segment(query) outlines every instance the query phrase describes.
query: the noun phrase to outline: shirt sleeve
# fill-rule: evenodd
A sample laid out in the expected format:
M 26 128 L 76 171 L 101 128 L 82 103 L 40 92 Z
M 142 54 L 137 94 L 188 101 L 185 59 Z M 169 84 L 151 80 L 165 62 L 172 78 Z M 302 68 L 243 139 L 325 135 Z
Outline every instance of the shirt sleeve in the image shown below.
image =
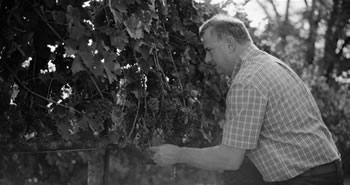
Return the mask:
M 225 116 L 226 122 L 223 129 L 223 135 L 222 144 L 233 147 L 243 149 L 252 149 L 256 148 L 261 129 L 265 114 L 267 103 L 267 95 L 263 95 L 258 89 L 251 85 L 242 83 L 235 83 L 237 84 L 232 84 L 226 98 L 226 109 Z

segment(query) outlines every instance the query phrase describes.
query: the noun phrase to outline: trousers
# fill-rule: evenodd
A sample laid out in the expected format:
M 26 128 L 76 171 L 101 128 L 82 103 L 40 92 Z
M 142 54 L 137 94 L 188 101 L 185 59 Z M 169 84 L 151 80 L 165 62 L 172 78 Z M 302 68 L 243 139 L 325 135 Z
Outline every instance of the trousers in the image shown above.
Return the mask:
M 323 173 L 316 167 L 310 170 L 291 179 L 285 181 L 275 182 L 265 182 L 261 174 L 251 161 L 246 157 L 243 162 L 239 170 L 231 171 L 228 170 L 223 172 L 223 178 L 225 185 L 343 185 L 343 173 L 341 161 L 339 160 L 330 163 L 330 165 L 335 165 L 333 170 Z

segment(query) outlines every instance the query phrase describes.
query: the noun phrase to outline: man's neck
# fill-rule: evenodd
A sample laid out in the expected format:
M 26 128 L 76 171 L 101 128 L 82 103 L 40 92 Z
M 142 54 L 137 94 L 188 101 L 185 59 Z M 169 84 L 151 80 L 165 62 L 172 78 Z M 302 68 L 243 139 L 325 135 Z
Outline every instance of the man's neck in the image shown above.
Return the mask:
M 237 52 L 240 57 L 243 52 L 244 54 L 244 50 L 245 52 L 248 48 L 252 47 L 256 47 L 255 46 L 254 44 L 250 42 L 245 42 L 247 43 L 239 44 L 239 47 L 237 47 Z
M 256 47 L 253 43 L 249 42 L 245 42 L 247 43 L 241 44 L 237 47 L 236 54 L 237 52 L 236 56 L 238 56 L 235 60 L 237 61 L 230 76 L 231 79 L 236 75 L 240 68 L 242 64 L 244 58 L 247 57 L 248 53 L 246 52 L 251 49 L 249 48 L 256 48 Z

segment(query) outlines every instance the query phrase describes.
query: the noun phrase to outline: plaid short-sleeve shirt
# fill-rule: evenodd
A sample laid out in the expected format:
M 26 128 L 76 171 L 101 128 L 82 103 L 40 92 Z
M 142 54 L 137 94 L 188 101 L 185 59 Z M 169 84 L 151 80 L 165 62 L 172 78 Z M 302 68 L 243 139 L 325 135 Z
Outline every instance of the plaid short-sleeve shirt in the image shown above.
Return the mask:
M 311 93 L 308 88 L 297 75 L 285 64 L 276 58 L 264 52 L 259 50 L 254 46 L 250 46 L 245 52 L 241 54 L 241 63 L 234 70 L 230 87 L 226 100 L 226 110 L 225 117 L 226 121 L 224 127 L 222 144 L 247 150 L 247 155 L 261 173 L 265 181 L 270 182 L 287 180 L 300 174 L 313 167 L 330 162 L 336 159 L 340 158 L 337 149 L 330 133 L 323 121 L 318 107 Z

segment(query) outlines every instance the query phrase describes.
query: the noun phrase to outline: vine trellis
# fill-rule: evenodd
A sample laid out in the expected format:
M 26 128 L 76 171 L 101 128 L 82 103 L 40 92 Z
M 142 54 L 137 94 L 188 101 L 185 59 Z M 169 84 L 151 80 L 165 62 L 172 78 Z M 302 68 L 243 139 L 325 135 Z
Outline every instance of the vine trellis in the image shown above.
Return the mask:
M 114 148 L 134 147 L 141 151 L 140 157 L 148 147 L 158 143 L 157 138 L 161 138 L 162 142 L 172 143 L 182 146 L 204 146 L 213 145 L 214 138 L 209 138 L 221 131 L 217 124 L 218 112 L 212 110 L 223 110 L 225 86 L 224 80 L 220 81 L 214 70 L 202 63 L 204 52 L 197 32 L 200 25 L 205 19 L 220 11 L 220 7 L 206 3 L 184 0 L 139 0 L 69 1 L 63 0 L 31 1 L 27 0 L 7 1 L 0 1 L 0 144 L 1 150 L 21 154 L 46 154 L 64 152 L 76 153 L 89 151 L 95 153 L 89 163 L 89 185 L 99 184 L 106 181 L 107 164 L 109 152 Z M 3 168 L 0 174 L 9 178 L 23 181 L 28 177 L 24 174 L 34 174 L 33 169 L 51 166 L 38 175 L 43 181 L 48 174 L 55 174 L 57 179 L 64 181 L 71 178 L 50 172 L 63 168 L 64 159 L 60 162 L 54 163 L 34 157 L 30 160 L 36 161 L 29 164 L 16 158 L 11 158 L 0 152 L 0 164 Z M 68 164 L 73 169 L 78 168 L 84 161 L 79 159 L 77 164 Z M 58 148 L 73 148 L 77 149 L 58 150 Z M 54 70 L 49 70 L 49 65 L 54 66 Z M 11 169 L 17 170 L 15 174 Z

